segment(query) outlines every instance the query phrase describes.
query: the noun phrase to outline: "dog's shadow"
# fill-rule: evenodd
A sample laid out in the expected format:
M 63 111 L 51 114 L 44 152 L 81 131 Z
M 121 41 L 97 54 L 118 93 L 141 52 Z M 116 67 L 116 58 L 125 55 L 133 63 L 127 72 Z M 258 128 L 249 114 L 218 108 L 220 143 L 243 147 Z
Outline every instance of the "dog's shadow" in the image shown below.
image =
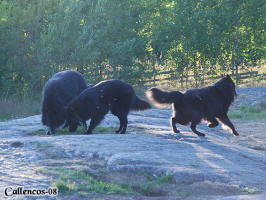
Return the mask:
M 186 132 L 182 132 L 180 133 L 168 133 L 161 135 L 160 136 L 166 139 L 181 141 L 192 143 L 200 143 L 205 142 L 210 140 L 205 136 L 205 137 L 194 135 L 192 133 Z

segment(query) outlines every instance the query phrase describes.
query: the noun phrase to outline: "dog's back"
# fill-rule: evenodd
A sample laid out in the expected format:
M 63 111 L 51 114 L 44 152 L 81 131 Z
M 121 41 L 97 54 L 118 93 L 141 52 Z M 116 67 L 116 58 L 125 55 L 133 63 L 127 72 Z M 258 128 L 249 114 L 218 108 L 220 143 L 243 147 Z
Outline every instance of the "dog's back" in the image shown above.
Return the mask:
M 74 97 L 80 94 L 81 91 L 87 87 L 86 82 L 82 75 L 76 71 L 63 71 L 57 73 L 52 77 L 48 80 L 43 89 L 42 96 L 41 108 L 42 116 L 42 123 L 47 126 L 56 128 L 64 123 L 66 118 L 65 107 L 72 99 Z
M 210 86 L 205 87 L 197 89 L 193 89 L 187 90 L 184 94 L 186 101 L 184 102 L 195 102 L 197 105 L 194 106 L 202 106 L 202 108 L 205 113 L 205 115 L 214 115 L 215 112 L 216 114 L 223 113 L 227 113 L 230 105 L 233 102 L 236 95 L 235 87 L 234 83 L 230 77 L 231 76 L 226 76 Z
M 123 81 L 114 79 L 115 80 L 110 80 L 102 81 L 94 86 L 85 90 L 81 93 L 81 96 L 85 96 L 88 95 L 96 101 L 100 101 L 101 104 L 110 106 L 114 104 L 120 105 L 118 106 L 122 108 L 127 108 L 130 110 L 143 110 L 147 109 L 151 107 L 148 103 L 142 100 L 137 97 L 133 88 L 131 85 Z

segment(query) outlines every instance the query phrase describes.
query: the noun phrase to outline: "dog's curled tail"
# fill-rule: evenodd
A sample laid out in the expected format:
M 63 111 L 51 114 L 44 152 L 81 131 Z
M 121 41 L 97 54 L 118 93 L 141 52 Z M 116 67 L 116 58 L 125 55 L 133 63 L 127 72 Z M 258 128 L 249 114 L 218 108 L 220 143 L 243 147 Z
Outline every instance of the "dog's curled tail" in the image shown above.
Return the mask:
M 183 95 L 181 92 L 175 91 L 170 92 L 168 91 L 164 91 L 160 89 L 156 88 L 152 88 L 147 91 L 146 90 L 146 95 L 149 100 L 158 107 L 164 107 L 170 104 L 175 102 L 180 101 Z
M 138 111 L 147 110 L 145 109 L 150 109 L 151 107 L 151 105 L 147 102 L 143 100 L 136 96 L 135 102 L 133 106 L 132 110 Z

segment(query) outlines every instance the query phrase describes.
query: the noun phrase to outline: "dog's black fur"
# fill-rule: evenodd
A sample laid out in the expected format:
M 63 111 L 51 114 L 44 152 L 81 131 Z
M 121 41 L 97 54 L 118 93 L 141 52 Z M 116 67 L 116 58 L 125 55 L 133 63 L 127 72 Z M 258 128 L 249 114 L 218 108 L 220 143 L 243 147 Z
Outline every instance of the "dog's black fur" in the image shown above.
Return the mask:
M 71 101 L 67 108 L 68 119 L 75 119 L 75 123 L 80 122 L 84 123 L 86 120 L 91 119 L 90 125 L 87 130 L 86 134 L 91 134 L 93 129 L 103 120 L 104 116 L 109 111 L 120 119 L 120 126 L 116 133 L 124 134 L 126 131 L 128 122 L 127 117 L 130 110 L 138 111 L 148 109 L 151 107 L 150 104 L 138 98 L 135 93 L 131 85 L 125 82 L 118 80 L 107 80 L 99 83 L 93 87 L 85 89 L 79 96 Z
M 41 110 L 42 116 L 42 121 L 43 125 L 45 125 L 49 127 L 47 134 L 53 134 L 56 128 L 64 124 L 64 128 L 65 127 L 69 126 L 69 131 L 74 132 L 77 128 L 79 123 L 74 123 L 69 119 L 70 124 L 65 123 L 66 119 L 66 107 L 69 103 L 74 97 L 79 95 L 84 89 L 92 86 L 87 86 L 86 81 L 80 73 L 76 71 L 72 71 L 68 70 L 70 71 L 65 71 L 59 72 L 53 75 L 46 83 L 43 89 L 42 94 Z
M 196 126 L 203 120 L 209 121 L 208 126 L 209 128 L 215 127 L 219 124 L 217 119 L 232 130 L 233 134 L 237 136 L 239 135 L 235 129 L 232 123 L 229 119 L 227 115 L 229 107 L 234 100 L 235 96 L 237 95 L 235 89 L 235 85 L 230 76 L 228 75 L 222 78 L 212 85 L 210 86 L 198 89 L 190 89 L 183 93 L 176 91 L 169 92 L 161 90 L 156 88 L 152 88 L 146 92 L 148 99 L 152 101 L 155 105 L 160 106 L 166 104 L 172 104 L 173 111 L 173 115 L 171 119 L 172 128 L 175 133 L 179 132 L 176 127 L 176 123 L 183 125 L 191 124 L 191 128 L 193 132 L 200 136 L 206 135 L 196 130 Z

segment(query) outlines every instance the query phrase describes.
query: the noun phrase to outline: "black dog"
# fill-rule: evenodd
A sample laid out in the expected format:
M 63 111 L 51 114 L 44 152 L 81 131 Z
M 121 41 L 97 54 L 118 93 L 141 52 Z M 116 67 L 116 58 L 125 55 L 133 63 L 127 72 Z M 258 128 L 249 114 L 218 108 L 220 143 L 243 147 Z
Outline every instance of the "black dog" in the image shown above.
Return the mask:
M 45 125 L 49 127 L 47 134 L 53 134 L 56 128 L 64 124 L 64 128 L 65 127 L 69 126 L 69 131 L 74 132 L 77 128 L 79 123 L 65 123 L 66 119 L 66 112 L 65 108 L 74 97 L 79 95 L 83 90 L 87 88 L 86 81 L 80 73 L 76 71 L 63 71 L 55 74 L 52 78 L 48 80 L 43 89 L 41 106 L 42 120 L 43 125 Z M 71 121 L 70 119 L 67 121 Z M 90 87 L 92 86 L 87 86 Z
M 219 124 L 217 119 L 232 130 L 233 134 L 237 136 L 239 135 L 235 129 L 232 123 L 229 119 L 227 115 L 229 107 L 233 101 L 236 95 L 235 85 L 229 75 L 225 76 L 211 86 L 206 87 L 199 89 L 192 89 L 188 90 L 184 93 L 177 91 L 169 92 L 160 90 L 156 88 L 152 88 L 146 92 L 147 97 L 153 102 L 158 105 L 168 104 L 172 104 L 173 111 L 173 115 L 171 121 L 172 126 L 175 133 L 179 132 L 176 127 L 176 123 L 183 125 L 188 125 L 191 121 L 191 128 L 193 132 L 200 136 L 204 136 L 206 135 L 196 130 L 196 127 L 203 119 L 209 122 L 208 125 L 209 128 L 215 127 Z
M 85 90 L 76 98 L 71 101 L 67 108 L 68 119 L 74 119 L 74 123 L 80 122 L 85 123 L 87 119 L 91 119 L 90 125 L 86 133 L 87 134 L 91 134 L 93 129 L 103 120 L 104 116 L 109 111 L 120 119 L 120 126 L 116 133 L 124 134 L 126 131 L 128 122 L 127 117 L 130 110 L 134 110 L 138 111 L 148 109 L 151 107 L 150 104 L 138 98 L 135 93 L 131 85 L 125 82 L 118 80 L 106 80 L 108 81 L 103 81 L 92 87 Z M 67 123 L 71 123 L 71 120 L 70 121 Z

